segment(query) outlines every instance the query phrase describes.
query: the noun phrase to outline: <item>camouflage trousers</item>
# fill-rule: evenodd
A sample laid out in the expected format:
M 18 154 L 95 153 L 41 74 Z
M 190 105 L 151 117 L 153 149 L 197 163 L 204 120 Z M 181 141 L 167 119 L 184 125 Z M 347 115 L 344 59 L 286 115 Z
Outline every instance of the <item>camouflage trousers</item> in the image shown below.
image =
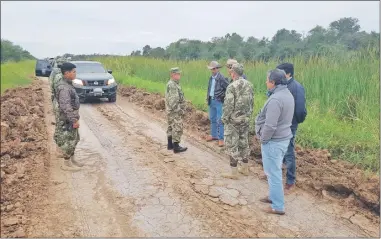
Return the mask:
M 224 135 L 225 147 L 226 151 L 230 157 L 230 166 L 237 167 L 239 161 L 241 161 L 248 164 L 248 159 L 250 154 L 249 141 L 248 136 L 249 138 L 249 124 L 243 124 L 237 125 L 229 124 L 225 124 Z
M 58 125 L 57 123 L 56 126 L 54 135 L 54 139 L 56 143 L 60 148 L 64 154 L 64 158 L 67 159 L 74 155 L 75 148 L 78 143 L 80 139 L 78 129 L 71 128 L 69 129 L 66 127 L 64 122 L 58 121 Z
M 183 133 L 183 118 L 181 115 L 177 114 L 171 114 L 167 115 L 168 128 L 167 129 L 167 137 L 172 136 L 173 143 L 174 142 L 180 143 L 181 137 Z

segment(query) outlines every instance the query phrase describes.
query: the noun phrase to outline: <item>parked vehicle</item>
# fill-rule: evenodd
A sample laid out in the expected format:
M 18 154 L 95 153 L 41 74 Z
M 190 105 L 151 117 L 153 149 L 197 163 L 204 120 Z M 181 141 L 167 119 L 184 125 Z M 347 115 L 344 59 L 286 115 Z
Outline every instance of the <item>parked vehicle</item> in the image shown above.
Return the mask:
M 49 61 L 45 59 L 40 59 L 42 60 L 37 60 L 35 68 L 35 75 L 38 76 L 42 76 L 46 77 L 50 76 L 50 75 L 52 71 L 52 67 L 49 62 Z
M 117 84 L 113 76 L 111 69 L 106 71 L 102 64 L 98 62 L 92 61 L 70 61 L 76 66 L 77 78 L 72 82 L 81 101 L 84 102 L 88 99 L 93 98 L 107 98 L 111 102 L 115 102 L 117 93 Z

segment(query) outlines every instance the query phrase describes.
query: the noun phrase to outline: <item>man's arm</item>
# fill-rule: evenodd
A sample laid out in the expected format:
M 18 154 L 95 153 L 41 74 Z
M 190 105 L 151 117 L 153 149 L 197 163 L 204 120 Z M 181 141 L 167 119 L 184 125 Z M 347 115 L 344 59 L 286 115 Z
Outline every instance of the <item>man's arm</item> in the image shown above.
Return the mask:
M 72 124 L 78 121 L 79 120 L 79 116 L 77 111 L 74 111 L 71 105 L 71 100 L 70 91 L 67 89 L 63 88 L 58 90 L 57 98 L 58 104 L 59 102 L 59 107 L 65 115 L 66 117 Z
M 226 90 L 229 84 L 229 82 L 228 78 L 225 78 L 225 77 L 221 75 L 220 79 L 221 81 L 221 85 L 224 90 Z
M 295 105 L 295 114 L 296 120 L 298 123 L 302 123 L 305 119 L 307 115 L 306 103 L 305 92 L 304 87 L 301 85 L 299 85 L 296 90 Z
M 234 110 L 235 97 L 234 96 L 234 86 L 233 88 L 231 84 L 230 86 L 227 87 L 225 99 L 223 106 L 223 113 L 221 119 L 224 124 L 226 124 L 231 120 L 231 116 Z
M 172 112 L 176 113 L 179 112 L 181 110 L 180 107 L 180 100 L 179 93 L 177 87 L 176 87 L 172 85 L 168 85 L 168 93 L 167 91 L 168 98 L 167 96 L 169 111 Z
M 265 144 L 266 143 L 271 139 L 277 127 L 279 116 L 280 118 L 281 110 L 281 106 L 279 101 L 275 99 L 271 99 L 273 100 L 270 100 L 267 106 L 265 123 L 262 130 L 261 131 L 261 142 Z

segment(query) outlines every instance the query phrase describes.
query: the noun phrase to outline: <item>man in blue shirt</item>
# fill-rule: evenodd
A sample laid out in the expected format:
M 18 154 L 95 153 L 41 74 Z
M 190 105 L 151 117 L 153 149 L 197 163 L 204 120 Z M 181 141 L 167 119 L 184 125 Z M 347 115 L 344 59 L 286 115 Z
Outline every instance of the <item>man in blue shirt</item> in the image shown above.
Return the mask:
M 211 123 L 211 135 L 207 136 L 207 141 L 218 140 L 218 144 L 221 148 L 224 144 L 224 128 L 223 124 L 221 120 L 222 114 L 222 109 L 223 103 L 225 96 L 226 89 L 229 84 L 228 79 L 223 76 L 220 72 L 221 65 L 216 61 L 212 61 L 207 67 L 213 73 L 209 79 L 207 95 L 207 101 L 209 108 L 209 116 Z

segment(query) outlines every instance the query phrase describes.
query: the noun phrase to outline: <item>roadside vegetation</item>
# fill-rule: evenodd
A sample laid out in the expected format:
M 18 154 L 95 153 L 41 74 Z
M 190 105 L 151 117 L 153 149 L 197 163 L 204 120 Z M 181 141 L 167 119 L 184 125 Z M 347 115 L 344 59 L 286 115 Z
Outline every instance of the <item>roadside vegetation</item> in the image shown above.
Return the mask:
M 298 132 L 297 143 L 304 147 L 328 149 L 333 157 L 347 160 L 360 165 L 373 171 L 379 171 L 379 148 L 380 142 L 379 115 L 380 111 L 379 94 L 379 60 L 378 55 L 371 51 L 367 53 L 359 52 L 349 58 L 335 59 L 320 57 L 312 57 L 306 61 L 303 57 L 295 57 L 283 60 L 295 64 L 295 78 L 303 84 L 306 90 L 308 115 L 305 123 L 301 124 Z M 208 61 L 189 61 L 185 62 L 153 59 L 138 57 L 107 57 L 98 59 L 109 69 L 115 71 L 114 75 L 120 83 L 146 89 L 151 92 L 163 94 L 169 77 L 168 71 L 171 67 L 178 66 L 183 70 L 181 82 L 187 100 L 191 101 L 198 109 L 206 111 L 207 107 L 205 102 L 208 78 L 210 74 L 206 67 Z M 266 90 L 265 83 L 267 70 L 274 68 L 279 64 L 278 59 L 266 62 L 244 62 L 245 73 L 255 88 L 255 107 L 253 118 L 264 104 Z M 227 73 L 223 68 L 222 72 L 226 77 Z
M 27 85 L 27 84 L 31 83 L 31 75 L 34 75 L 34 67 L 36 62 L 34 61 L 35 57 L 31 55 L 28 51 L 24 50 L 21 46 L 13 44 L 10 40 L 1 39 L 1 94 L 7 89 L 15 87 Z
M 34 74 L 34 69 L 36 62 L 33 60 L 25 60 L 27 61 L 15 62 L 10 62 L 2 64 L 1 65 L 1 93 L 2 93 L 7 89 L 20 86 L 24 86 L 30 84 L 32 80 L 31 76 L 35 75 Z

